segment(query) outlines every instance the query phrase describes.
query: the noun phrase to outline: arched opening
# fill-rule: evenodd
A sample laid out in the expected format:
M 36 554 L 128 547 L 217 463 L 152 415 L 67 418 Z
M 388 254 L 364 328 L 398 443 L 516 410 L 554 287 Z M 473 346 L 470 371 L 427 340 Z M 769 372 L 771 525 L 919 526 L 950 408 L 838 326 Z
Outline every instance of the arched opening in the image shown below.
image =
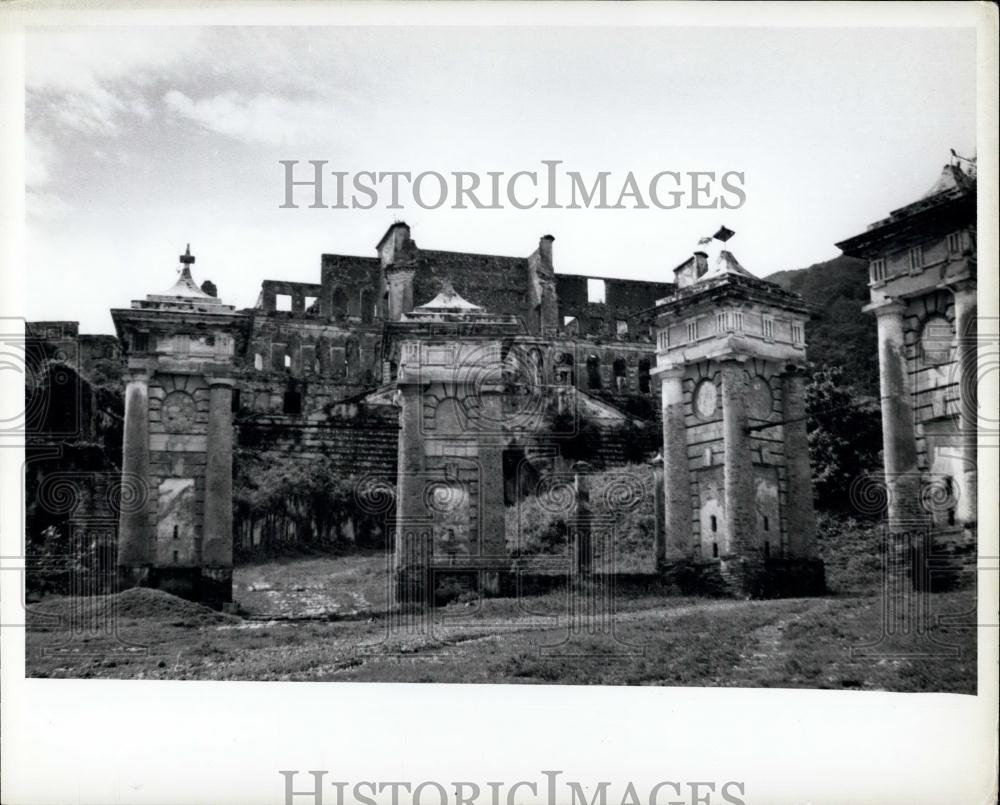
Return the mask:
M 587 359 L 587 380 L 589 389 L 599 389 L 602 387 L 600 371 L 600 362 L 599 357 L 595 354 L 591 354 Z
M 375 313 L 373 294 L 370 290 L 364 290 L 361 294 L 361 298 L 360 302 L 361 308 L 361 318 L 363 323 L 369 323 L 373 320 Z
M 357 340 L 353 338 L 349 338 L 345 343 L 345 369 L 346 377 L 350 380 L 357 378 L 359 369 L 359 348 Z
M 639 361 L 638 368 L 638 379 L 639 391 L 644 394 L 650 394 L 650 375 L 651 363 L 649 359 L 644 358 Z
M 621 356 L 616 356 L 613 362 L 613 372 L 615 388 L 619 391 L 624 391 L 627 384 L 627 367 L 626 360 Z
M 347 313 L 348 300 L 346 294 L 342 288 L 336 288 L 332 296 L 332 301 L 331 312 L 334 317 L 344 317 Z

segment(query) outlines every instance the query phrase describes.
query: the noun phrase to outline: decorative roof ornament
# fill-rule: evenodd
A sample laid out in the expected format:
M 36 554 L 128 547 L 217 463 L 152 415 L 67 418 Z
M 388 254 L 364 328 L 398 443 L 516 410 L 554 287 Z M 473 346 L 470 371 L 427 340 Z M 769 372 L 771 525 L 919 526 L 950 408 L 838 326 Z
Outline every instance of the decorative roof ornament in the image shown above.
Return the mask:
M 467 301 L 456 292 L 450 280 L 444 279 L 442 283 L 440 292 L 431 300 L 423 305 L 417 307 L 415 310 L 433 312 L 483 312 L 484 308 Z
M 146 300 L 157 302 L 196 302 L 200 304 L 221 304 L 221 300 L 202 291 L 194 281 L 191 274 L 191 265 L 195 263 L 196 259 L 191 253 L 189 243 L 187 245 L 185 253 L 179 256 L 178 259 L 182 267 L 178 278 L 172 287 L 156 294 L 149 294 Z

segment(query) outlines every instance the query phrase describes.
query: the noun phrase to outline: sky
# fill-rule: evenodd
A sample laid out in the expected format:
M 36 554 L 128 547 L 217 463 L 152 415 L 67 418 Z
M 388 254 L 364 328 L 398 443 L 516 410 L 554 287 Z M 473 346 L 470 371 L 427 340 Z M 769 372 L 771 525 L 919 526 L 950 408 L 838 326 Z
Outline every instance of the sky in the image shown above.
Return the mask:
M 700 238 L 725 225 L 737 233 L 728 246 L 748 270 L 761 276 L 835 257 L 836 243 L 927 192 L 954 150 L 969 156 L 976 151 L 975 33 L 973 29 L 575 28 L 116 27 L 31 29 L 26 54 L 27 318 L 78 320 L 84 333 L 114 332 L 108 311 L 174 284 L 179 255 L 190 241 L 196 280 L 212 279 L 225 303 L 252 307 L 264 278 L 318 283 L 321 253 L 369 255 L 388 226 L 402 218 L 422 248 L 528 256 L 542 234 L 553 234 L 556 271 L 667 282 Z M 746 201 L 739 209 L 424 209 L 411 204 L 402 209 L 335 209 L 284 209 L 284 170 L 278 160 L 328 160 L 328 171 L 538 171 L 546 159 L 587 176 L 609 170 L 613 187 L 630 172 L 647 179 L 660 171 L 741 171 Z

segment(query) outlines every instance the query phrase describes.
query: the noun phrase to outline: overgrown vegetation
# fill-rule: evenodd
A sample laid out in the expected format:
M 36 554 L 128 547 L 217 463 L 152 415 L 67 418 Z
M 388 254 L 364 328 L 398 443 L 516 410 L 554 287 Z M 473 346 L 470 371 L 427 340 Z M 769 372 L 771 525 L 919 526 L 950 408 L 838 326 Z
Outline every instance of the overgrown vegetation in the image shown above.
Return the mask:
M 315 549 L 344 551 L 356 548 L 387 547 L 386 517 L 392 514 L 394 489 L 389 483 L 380 487 L 378 499 L 366 502 L 362 479 L 354 475 L 343 475 L 328 456 L 305 460 L 284 453 L 237 449 L 234 456 L 234 551 L 238 557 Z

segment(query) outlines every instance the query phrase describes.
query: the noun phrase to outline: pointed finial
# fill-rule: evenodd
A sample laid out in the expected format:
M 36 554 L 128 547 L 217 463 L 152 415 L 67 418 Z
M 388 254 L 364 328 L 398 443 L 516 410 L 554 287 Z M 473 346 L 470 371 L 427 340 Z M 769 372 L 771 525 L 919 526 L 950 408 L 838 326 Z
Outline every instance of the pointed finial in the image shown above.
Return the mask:
M 179 259 L 180 263 L 187 267 L 196 262 L 196 258 L 190 253 L 190 245 L 188 242 L 185 254 L 180 256 Z

